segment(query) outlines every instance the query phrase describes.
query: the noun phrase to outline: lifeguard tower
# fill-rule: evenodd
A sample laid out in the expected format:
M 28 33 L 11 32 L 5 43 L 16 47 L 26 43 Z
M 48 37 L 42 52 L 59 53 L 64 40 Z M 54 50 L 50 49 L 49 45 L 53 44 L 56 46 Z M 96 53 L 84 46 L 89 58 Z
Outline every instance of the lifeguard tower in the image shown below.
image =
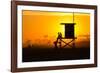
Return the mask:
M 58 33 L 58 38 L 57 39 L 54 43 L 56 48 L 63 48 L 67 46 L 69 46 L 73 48 L 75 48 L 75 38 L 76 40 L 75 33 L 75 28 L 74 30 L 76 22 L 75 24 L 74 22 L 74 11 L 73 14 L 73 22 L 71 23 L 61 23 L 61 25 L 64 25 L 65 31 L 65 36 L 63 38 L 61 32 L 60 35 Z M 65 39 L 70 39 L 70 41 L 68 42 L 63 40 Z M 62 43 L 65 43 L 64 47 L 63 45 L 62 47 Z M 59 38 L 59 36 L 60 36 L 60 37 Z

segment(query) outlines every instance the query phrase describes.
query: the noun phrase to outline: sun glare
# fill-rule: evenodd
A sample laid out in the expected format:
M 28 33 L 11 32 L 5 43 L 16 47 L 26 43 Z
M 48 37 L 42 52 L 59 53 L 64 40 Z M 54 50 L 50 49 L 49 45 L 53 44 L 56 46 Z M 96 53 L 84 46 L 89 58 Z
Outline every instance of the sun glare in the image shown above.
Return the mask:
M 55 12 L 39 11 L 31 11 L 23 10 L 22 14 L 23 16 L 22 15 L 23 19 L 23 43 L 25 43 L 29 40 L 32 40 L 30 41 L 34 44 L 43 44 L 44 42 L 45 46 L 49 41 L 49 44 L 53 45 L 52 44 L 52 43 L 55 39 L 56 41 L 57 35 L 58 37 L 57 33 L 60 32 L 61 32 L 63 37 L 65 37 L 65 30 L 64 25 L 61 25 L 61 23 L 73 23 L 73 13 L 61 12 Z M 74 23 L 76 23 L 75 26 L 75 35 L 76 37 L 85 36 L 89 37 L 90 33 L 90 14 L 78 13 L 74 13 Z M 77 42 L 79 42 L 81 40 L 85 40 L 81 38 L 82 39 L 78 39 Z

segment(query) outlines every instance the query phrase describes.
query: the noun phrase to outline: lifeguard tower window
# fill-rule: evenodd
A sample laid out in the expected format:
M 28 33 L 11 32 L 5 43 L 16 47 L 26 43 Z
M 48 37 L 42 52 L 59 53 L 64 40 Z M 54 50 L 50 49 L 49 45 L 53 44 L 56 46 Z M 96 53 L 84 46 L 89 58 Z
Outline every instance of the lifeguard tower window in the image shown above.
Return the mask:
M 75 35 L 74 31 L 74 27 L 75 23 L 63 23 L 61 24 L 65 25 L 65 38 L 71 39 L 75 38 L 74 33 Z

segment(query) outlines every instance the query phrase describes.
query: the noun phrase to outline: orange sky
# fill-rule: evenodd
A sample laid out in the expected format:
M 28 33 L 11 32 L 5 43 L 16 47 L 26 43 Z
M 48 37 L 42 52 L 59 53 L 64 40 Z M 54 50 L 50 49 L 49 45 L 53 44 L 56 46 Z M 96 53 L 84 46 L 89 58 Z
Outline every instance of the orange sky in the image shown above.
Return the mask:
M 38 11 L 28 11 L 24 10 L 22 13 L 23 21 L 22 20 L 23 28 L 23 44 L 26 44 L 28 40 L 30 40 L 32 44 L 45 45 L 52 45 L 54 41 L 55 41 L 57 37 L 57 33 L 60 32 L 61 32 L 64 38 L 64 26 L 59 24 L 64 23 L 72 23 L 73 21 L 73 15 L 72 13 L 58 12 L 54 12 Z M 76 23 L 75 28 L 75 35 L 77 38 L 76 42 L 87 41 L 89 41 L 90 29 L 90 14 L 78 13 L 74 13 L 74 23 Z

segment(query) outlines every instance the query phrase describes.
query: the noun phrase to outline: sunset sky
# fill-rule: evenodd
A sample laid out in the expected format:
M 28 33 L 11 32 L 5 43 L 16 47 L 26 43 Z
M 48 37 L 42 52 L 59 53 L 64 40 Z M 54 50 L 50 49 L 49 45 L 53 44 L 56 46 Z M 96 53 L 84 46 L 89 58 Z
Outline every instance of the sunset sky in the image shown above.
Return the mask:
M 26 46 L 27 45 L 27 41 L 29 41 L 30 40 L 33 45 L 37 44 L 38 45 L 46 45 L 53 46 L 53 43 L 56 39 L 58 34 L 56 33 L 61 32 L 64 38 L 64 25 L 61 25 L 61 23 L 73 23 L 73 13 L 61 12 L 55 12 L 39 11 L 31 11 L 23 10 L 22 15 L 23 33 L 23 38 L 22 36 L 23 40 L 22 42 L 24 45 L 22 46 Z M 75 28 L 75 37 L 77 37 L 76 41 L 76 45 L 79 46 L 78 44 L 81 43 L 83 43 L 83 45 L 87 45 L 88 42 L 89 44 L 90 30 L 90 14 L 86 13 L 88 14 L 84 13 L 74 13 L 74 23 L 76 23 Z

